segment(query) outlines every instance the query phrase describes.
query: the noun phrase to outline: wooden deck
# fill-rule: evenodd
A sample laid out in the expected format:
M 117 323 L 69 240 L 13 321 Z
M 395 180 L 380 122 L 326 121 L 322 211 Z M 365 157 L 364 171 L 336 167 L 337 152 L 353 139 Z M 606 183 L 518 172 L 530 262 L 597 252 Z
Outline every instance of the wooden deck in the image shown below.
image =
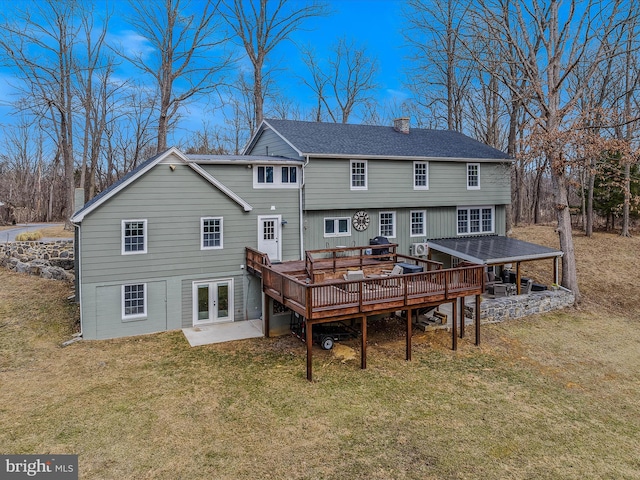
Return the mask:
M 307 259 L 271 265 L 259 252 L 247 248 L 247 265 L 248 271 L 262 277 L 264 293 L 312 322 L 317 323 L 399 310 L 404 310 L 408 307 L 418 308 L 451 302 L 458 298 L 483 294 L 483 265 L 449 269 L 441 269 L 441 264 L 423 259 L 396 254 L 394 248 L 386 255 L 364 255 L 360 251 L 366 247 L 355 247 L 351 249 L 330 249 L 307 252 Z M 397 263 L 422 266 L 424 272 L 390 276 L 383 273 L 392 270 Z M 344 274 L 353 269 L 364 271 L 365 278 L 361 280 L 344 280 Z
M 250 248 L 246 248 L 246 263 L 248 272 L 261 278 L 263 293 L 305 318 L 305 341 L 307 348 L 307 380 L 312 381 L 312 325 L 349 319 L 359 319 L 361 326 L 361 368 L 366 369 L 367 317 L 376 314 L 384 314 L 400 310 L 406 311 L 406 359 L 411 361 L 411 342 L 413 314 L 422 308 L 451 303 L 453 308 L 452 323 L 452 348 L 457 350 L 457 335 L 464 336 L 464 309 L 459 299 L 472 295 L 476 297 L 475 344 L 480 343 L 480 297 L 484 289 L 484 265 L 475 265 L 443 270 L 440 263 L 420 258 L 405 256 L 396 253 L 397 245 L 384 246 L 389 249 L 381 253 L 370 253 L 370 247 L 343 248 L 307 251 L 305 260 L 271 264 L 266 254 Z M 421 272 L 392 275 L 388 273 L 398 264 L 408 265 L 408 270 L 416 270 L 413 266 L 423 267 Z M 362 271 L 365 278 L 356 280 L 345 280 L 346 273 L 354 270 Z M 269 330 L 269 310 L 264 312 L 265 329 L 267 337 Z

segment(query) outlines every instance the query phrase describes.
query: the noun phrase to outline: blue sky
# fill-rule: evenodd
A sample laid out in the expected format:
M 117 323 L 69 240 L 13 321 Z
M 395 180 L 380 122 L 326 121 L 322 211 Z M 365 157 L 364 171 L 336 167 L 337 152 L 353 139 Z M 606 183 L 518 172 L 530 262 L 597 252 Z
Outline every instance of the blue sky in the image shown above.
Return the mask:
M 379 65 L 378 79 L 379 88 L 374 94 L 380 103 L 390 102 L 396 99 L 400 102 L 409 96 L 403 88 L 403 67 L 407 53 L 402 47 L 403 39 L 401 33 L 403 22 L 401 11 L 404 2 L 400 0 L 325 0 L 333 12 L 331 16 L 312 19 L 305 25 L 305 30 L 296 32 L 292 38 L 293 42 L 286 42 L 273 51 L 268 60 L 285 70 L 278 76 L 278 84 L 283 92 L 300 105 L 303 110 L 310 109 L 312 93 L 302 85 L 299 76 L 307 71 L 301 60 L 297 47 L 312 45 L 321 57 L 327 48 L 343 37 L 361 47 L 366 47 L 368 54 L 378 59 Z M 103 4 L 113 7 L 114 15 L 110 23 L 109 36 L 110 41 L 120 41 L 133 48 L 146 48 L 144 39 L 120 18 L 126 11 L 127 2 L 123 0 L 112 0 Z M 207 114 L 205 104 L 201 103 L 189 105 L 188 116 L 181 124 L 173 139 L 177 141 L 191 130 L 201 128 L 205 119 L 209 119 L 214 124 L 218 121 Z M 0 64 L 0 124 L 11 123 L 11 117 L 5 116 L 10 110 L 6 104 L 16 98 L 11 95 L 12 72 Z M 123 77 L 140 77 L 139 73 L 123 62 L 117 74 Z M 28 6 L 30 10 L 35 10 L 29 5 L 36 5 L 39 0 L 17 0 L 16 4 L 20 8 Z M 361 120 L 354 115 L 349 122 L 356 123 Z M 10 15 L 10 7 L 4 13 Z M 193 0 L 193 4 L 197 6 L 198 0 Z

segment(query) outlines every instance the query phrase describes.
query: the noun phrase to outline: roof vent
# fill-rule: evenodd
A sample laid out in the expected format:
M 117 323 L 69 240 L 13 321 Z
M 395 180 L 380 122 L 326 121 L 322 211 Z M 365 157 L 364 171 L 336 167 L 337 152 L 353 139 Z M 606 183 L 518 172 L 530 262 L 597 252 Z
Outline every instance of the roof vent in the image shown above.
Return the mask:
M 409 121 L 410 121 L 409 117 L 400 117 L 402 118 L 398 118 L 394 119 L 394 130 L 401 133 L 405 134 L 409 134 Z

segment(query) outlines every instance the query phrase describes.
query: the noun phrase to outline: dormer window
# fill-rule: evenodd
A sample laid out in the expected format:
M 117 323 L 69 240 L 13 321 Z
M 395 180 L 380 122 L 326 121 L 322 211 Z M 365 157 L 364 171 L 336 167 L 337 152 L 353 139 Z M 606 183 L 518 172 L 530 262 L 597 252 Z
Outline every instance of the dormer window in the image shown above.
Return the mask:
M 253 168 L 253 184 L 254 188 L 296 188 L 298 185 L 298 166 L 282 165 L 258 165 Z

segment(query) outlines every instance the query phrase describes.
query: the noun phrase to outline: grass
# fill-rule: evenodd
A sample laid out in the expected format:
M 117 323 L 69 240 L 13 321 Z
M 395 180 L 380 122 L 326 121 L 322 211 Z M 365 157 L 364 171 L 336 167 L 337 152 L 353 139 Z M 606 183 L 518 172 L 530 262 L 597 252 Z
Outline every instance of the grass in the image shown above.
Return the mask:
M 28 241 L 36 241 L 40 240 L 43 236 L 41 232 L 38 230 L 34 231 L 23 232 L 15 236 L 15 241 L 21 241 L 19 242 Z
M 478 348 L 469 341 L 459 342 L 459 352 L 451 352 L 447 332 L 414 332 L 413 362 L 405 362 L 402 325 L 370 323 L 367 371 L 360 370 L 357 361 L 342 362 L 329 352 L 314 350 L 314 383 L 305 381 L 305 356 L 303 343 L 289 336 L 190 348 L 180 332 L 98 342 L 80 342 L 61 349 L 60 344 L 72 335 L 78 311 L 63 300 L 69 293 L 69 285 L 0 270 L 0 451 L 10 453 L 78 453 L 80 458 L 80 478 L 98 479 L 255 478 L 294 479 L 320 478 L 379 479 L 528 479 L 640 478 L 640 458 L 637 453 L 640 424 L 637 403 L 640 393 L 640 331 L 635 313 L 640 305 L 621 283 L 638 284 L 638 240 L 597 233 L 594 238 L 575 236 L 584 303 L 579 308 L 483 328 L 483 344 Z M 551 227 L 529 227 L 517 229 L 517 237 L 558 247 Z M 552 265 L 539 262 L 525 265 L 528 275 L 545 275 Z

